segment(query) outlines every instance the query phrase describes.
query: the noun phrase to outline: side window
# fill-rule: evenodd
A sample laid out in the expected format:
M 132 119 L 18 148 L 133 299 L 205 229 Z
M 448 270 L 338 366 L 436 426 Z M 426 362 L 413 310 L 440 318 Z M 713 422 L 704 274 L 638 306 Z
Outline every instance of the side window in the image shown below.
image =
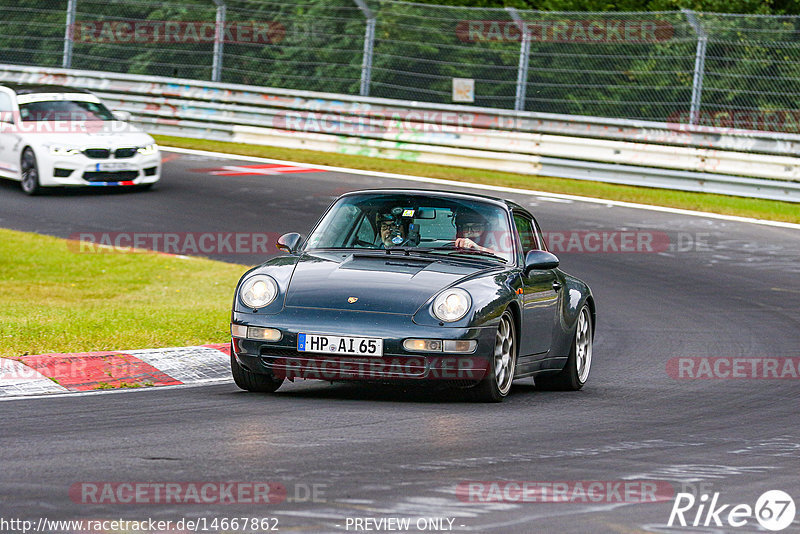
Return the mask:
M 534 233 L 532 221 L 528 218 L 518 213 L 514 213 L 514 221 L 521 240 L 523 256 L 532 250 L 537 250 L 539 247 Z
M 375 244 L 376 240 L 376 234 L 375 229 L 371 223 L 368 217 L 363 217 L 360 225 L 356 234 L 356 238 L 358 241 L 373 244 Z M 363 246 L 356 243 L 354 246 Z
M 4 92 L 0 92 L 0 120 L 7 122 L 12 122 L 12 102 L 11 98 L 8 94 Z

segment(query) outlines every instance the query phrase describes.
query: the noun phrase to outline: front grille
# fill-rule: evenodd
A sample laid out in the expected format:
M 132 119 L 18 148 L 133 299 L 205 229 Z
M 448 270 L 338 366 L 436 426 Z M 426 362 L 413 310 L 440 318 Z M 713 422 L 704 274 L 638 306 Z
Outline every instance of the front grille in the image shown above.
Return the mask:
M 68 177 L 73 171 L 72 169 L 54 168 L 54 176 L 57 177 Z
M 137 148 L 118 148 L 115 152 L 115 158 L 121 159 L 126 158 L 130 158 L 137 154 Z
M 110 150 L 103 148 L 89 148 L 82 151 L 86 156 L 93 159 L 106 159 L 110 157 Z
M 260 351 L 260 355 L 265 358 L 286 356 L 290 357 L 295 356 L 299 356 L 301 353 L 295 349 L 290 347 L 262 346 Z M 309 355 L 306 353 L 302 353 L 306 356 Z
M 138 171 L 132 171 L 88 171 L 83 173 L 83 179 L 92 182 L 107 182 L 128 181 L 135 180 L 138 176 Z

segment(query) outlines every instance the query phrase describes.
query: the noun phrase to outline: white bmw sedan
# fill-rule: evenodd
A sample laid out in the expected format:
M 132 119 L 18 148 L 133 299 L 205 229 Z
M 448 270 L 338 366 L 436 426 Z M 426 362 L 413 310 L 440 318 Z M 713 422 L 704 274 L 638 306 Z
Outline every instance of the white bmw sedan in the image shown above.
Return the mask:
M 122 112 L 113 113 L 94 95 L 84 90 L 54 85 L 42 85 L 2 84 L 0 88 L 0 177 L 21 181 L 22 190 L 31 196 L 39 193 L 43 187 L 60 186 L 138 186 L 145 189 L 159 181 L 161 172 L 160 150 L 152 137 L 126 122 Z

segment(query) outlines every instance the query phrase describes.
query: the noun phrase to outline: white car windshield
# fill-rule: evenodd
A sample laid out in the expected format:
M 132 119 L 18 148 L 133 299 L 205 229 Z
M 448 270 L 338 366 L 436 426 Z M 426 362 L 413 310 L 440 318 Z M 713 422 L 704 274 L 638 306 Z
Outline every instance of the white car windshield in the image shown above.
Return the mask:
M 306 241 L 305 250 L 324 249 L 396 249 L 405 251 L 460 256 L 479 256 L 491 261 L 511 262 L 513 258 L 514 240 L 505 210 L 493 203 L 459 198 L 408 194 L 362 194 L 343 197 L 331 208 Z
M 45 100 L 20 104 L 20 117 L 22 121 L 71 121 L 75 122 L 90 121 L 111 121 L 116 120 L 111 112 L 103 104 L 98 102 L 71 100 Z

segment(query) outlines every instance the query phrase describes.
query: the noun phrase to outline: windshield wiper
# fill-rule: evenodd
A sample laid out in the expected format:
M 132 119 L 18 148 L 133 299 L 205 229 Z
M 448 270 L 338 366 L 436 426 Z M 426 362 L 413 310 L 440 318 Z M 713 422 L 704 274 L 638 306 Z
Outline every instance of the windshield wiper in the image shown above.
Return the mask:
M 403 255 L 408 256 L 412 254 L 426 254 L 447 255 L 470 254 L 479 255 L 498 260 L 503 263 L 507 263 L 506 259 L 490 252 L 474 249 L 465 248 L 450 245 L 441 247 L 404 247 L 400 246 L 381 249 L 377 248 L 330 247 L 322 247 L 310 250 L 322 250 L 341 251 L 345 250 L 355 254 L 383 254 L 390 255 L 396 252 L 402 253 Z
M 493 258 L 505 263 L 509 262 L 504 258 L 499 256 L 491 252 L 475 249 L 474 248 L 458 247 L 452 242 L 451 242 L 439 247 L 430 250 L 437 250 L 448 251 L 444 253 L 449 255 L 462 254 L 475 254 Z
M 456 249 L 445 253 L 449 255 L 464 254 L 474 254 L 493 258 L 498 260 L 503 263 L 507 263 L 507 260 L 493 253 L 481 250 L 465 248 L 456 248 Z
M 407 255 L 412 252 L 421 253 L 442 253 L 446 255 L 467 254 L 474 254 L 493 258 L 502 262 L 503 263 L 507 263 L 506 259 L 490 252 L 474 249 L 451 246 L 437 247 L 394 247 L 384 250 L 388 253 L 393 250 L 402 251 Z

